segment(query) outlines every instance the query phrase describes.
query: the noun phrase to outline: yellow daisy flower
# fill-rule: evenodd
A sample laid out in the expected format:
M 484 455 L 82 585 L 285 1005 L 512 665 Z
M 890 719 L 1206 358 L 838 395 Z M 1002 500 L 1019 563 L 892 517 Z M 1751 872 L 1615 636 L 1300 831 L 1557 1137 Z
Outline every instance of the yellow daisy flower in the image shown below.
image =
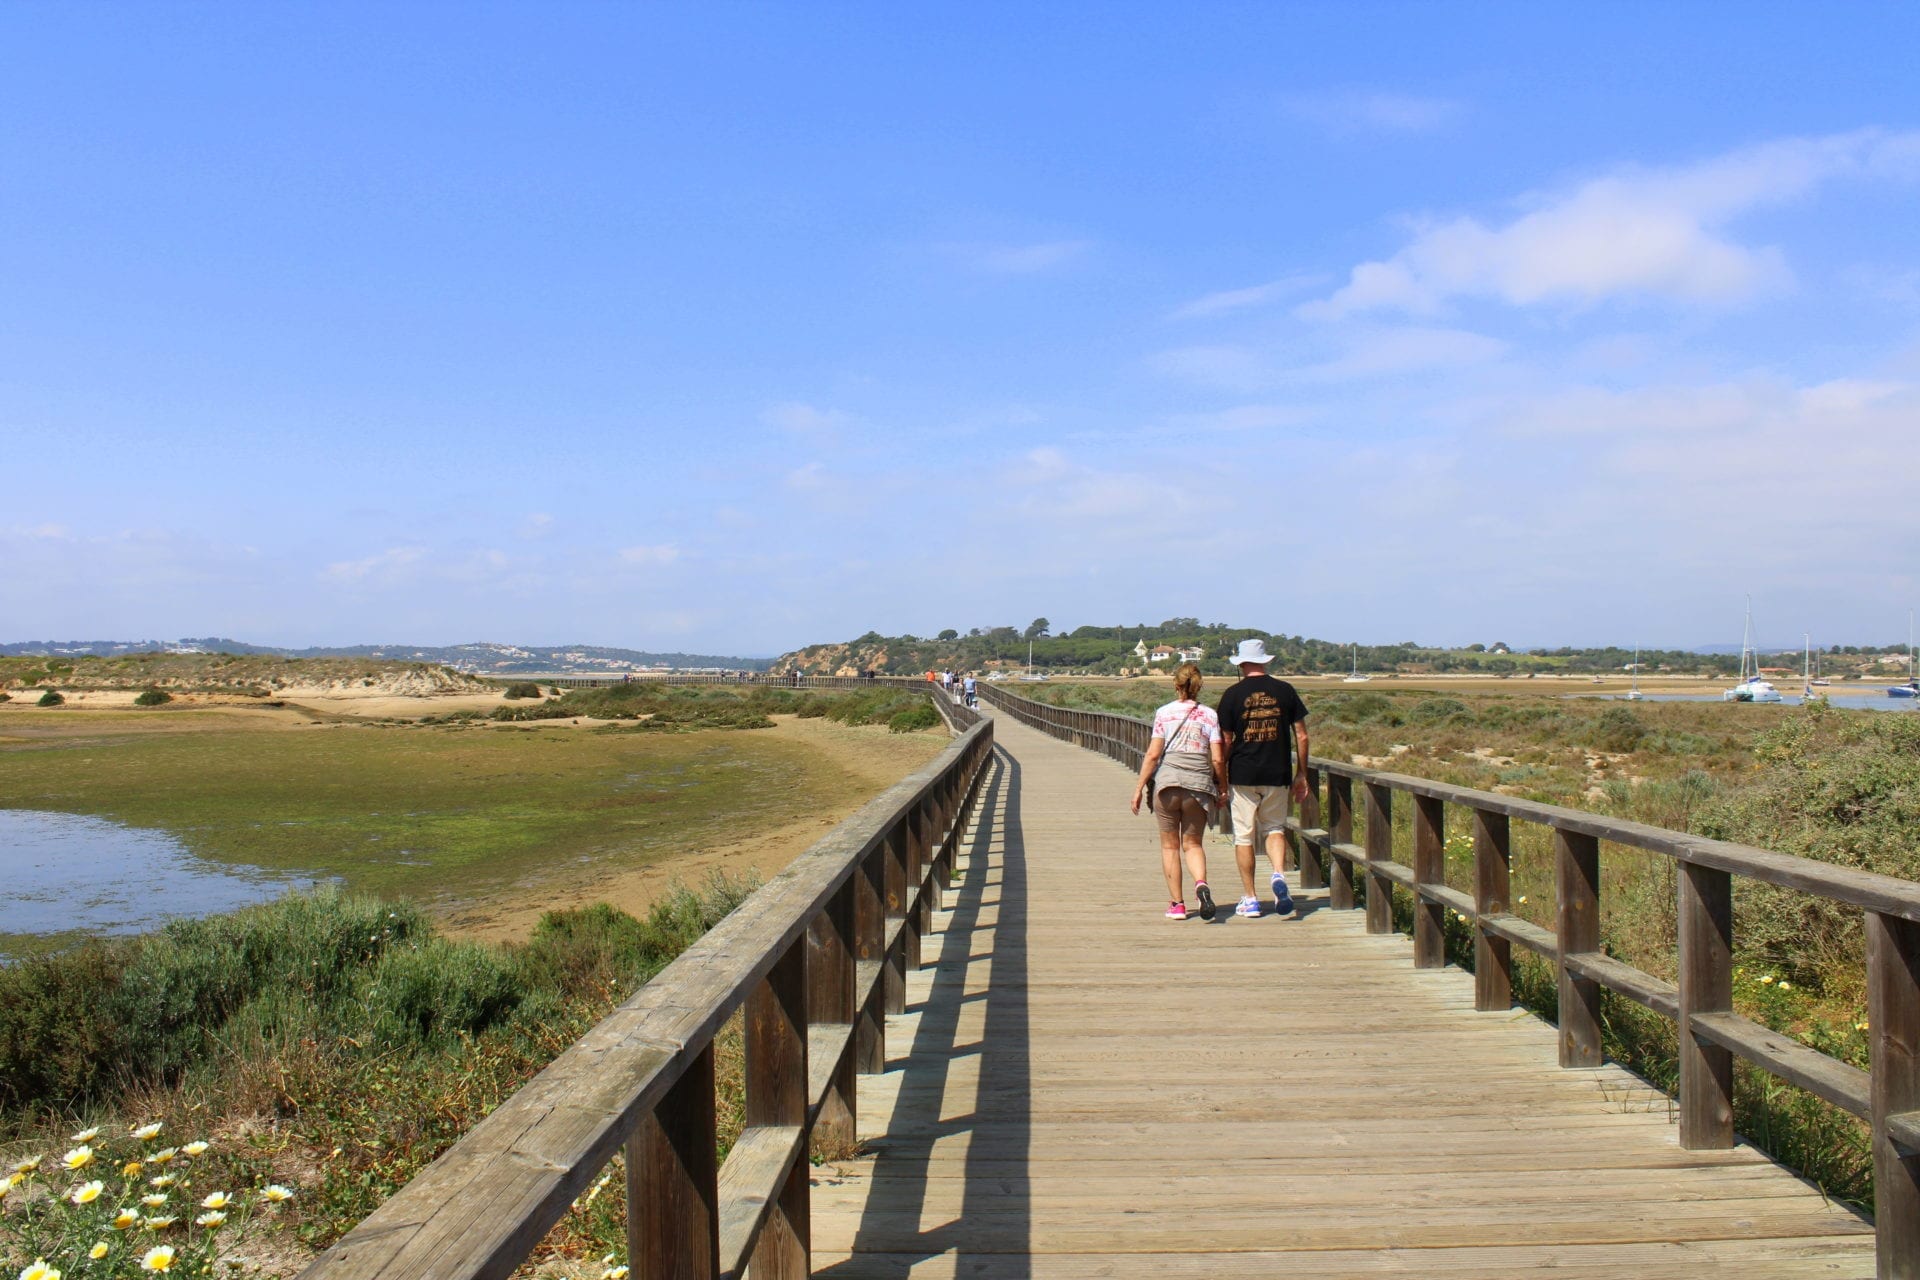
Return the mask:
M 98 1199 L 104 1190 L 104 1183 L 96 1180 L 76 1186 L 69 1194 L 68 1198 L 74 1205 L 87 1205 Z
M 186 1144 L 180 1149 L 181 1153 L 190 1157 L 196 1157 L 205 1153 L 209 1148 L 210 1144 L 203 1140 L 197 1140 Z
M 109 1251 L 109 1245 L 103 1241 L 95 1244 L 89 1251 L 89 1258 L 96 1261 L 105 1258 Z
M 89 1144 L 100 1134 L 101 1130 L 98 1126 L 89 1128 L 70 1136 L 70 1141 L 79 1144 Z
M 149 1179 L 149 1184 L 155 1188 L 164 1189 L 173 1185 L 177 1180 L 175 1176 L 170 1174 L 164 1174 Z
M 151 1231 L 164 1231 L 174 1226 L 177 1221 L 177 1216 L 165 1216 L 149 1217 L 144 1220 L 145 1228 Z
M 214 1192 L 205 1197 L 201 1203 L 202 1208 L 212 1210 L 224 1210 L 232 1203 L 232 1198 L 227 1192 Z
M 62 1273 L 48 1264 L 44 1259 L 39 1259 L 19 1273 L 19 1280 L 61 1280 Z
M 42 1162 L 42 1157 L 37 1156 L 17 1162 L 14 1167 L 14 1172 L 23 1175 L 30 1174 L 38 1170 Z
M 209 1229 L 216 1228 L 225 1223 L 227 1217 L 225 1213 L 217 1211 L 209 1211 L 196 1217 L 195 1221 L 196 1225 Z
M 167 1195 L 159 1193 L 144 1195 L 139 1202 L 144 1206 L 151 1208 L 163 1206 L 167 1203 Z
M 125 1177 L 131 1178 L 139 1176 L 143 1168 L 141 1161 L 129 1161 L 121 1167 L 121 1174 Z
M 148 1124 L 130 1128 L 131 1136 L 142 1141 L 150 1141 L 156 1138 L 163 1128 L 163 1124 L 158 1122 Z
M 123 1208 L 116 1215 L 112 1222 L 113 1227 L 117 1230 L 125 1231 L 138 1224 L 140 1220 L 139 1214 L 130 1208 Z
M 175 1250 L 170 1246 L 161 1246 L 151 1250 L 142 1258 L 141 1269 L 148 1272 L 165 1272 L 171 1269 L 175 1259 Z
M 168 1148 L 153 1154 L 151 1158 L 153 1163 L 164 1165 L 172 1161 L 177 1153 L 177 1148 Z
M 72 1149 L 63 1156 L 63 1163 L 68 1170 L 78 1170 L 94 1162 L 95 1157 L 91 1147 L 83 1144 Z
M 261 1193 L 264 1199 L 273 1203 L 282 1203 L 293 1198 L 294 1193 L 291 1189 L 279 1184 L 269 1184 Z

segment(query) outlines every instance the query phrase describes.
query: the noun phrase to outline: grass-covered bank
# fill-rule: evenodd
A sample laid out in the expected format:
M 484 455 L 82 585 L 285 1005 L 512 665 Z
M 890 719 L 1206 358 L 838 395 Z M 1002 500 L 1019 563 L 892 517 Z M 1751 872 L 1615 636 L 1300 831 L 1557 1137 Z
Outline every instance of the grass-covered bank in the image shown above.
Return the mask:
M 143 1124 L 206 1138 L 192 1194 L 224 1187 L 286 1186 L 294 1194 L 256 1224 L 286 1238 L 254 1240 L 245 1251 L 283 1271 L 342 1234 L 613 1007 L 744 899 L 750 885 L 716 878 L 698 891 L 680 888 L 640 920 L 605 906 L 547 914 L 525 945 L 497 946 L 448 940 L 417 909 L 334 892 L 300 896 L 226 916 L 177 923 L 148 937 L 88 945 L 0 969 L 0 1169 L 38 1160 L 0 1204 L 0 1258 L 18 1268 L 43 1255 L 72 1276 L 86 1274 L 93 1237 L 69 1232 L 68 1258 L 49 1254 L 62 1215 L 92 1208 L 71 1202 L 103 1168 L 70 1167 L 74 1133 L 97 1128 L 99 1147 Z M 106 1232 L 119 1260 L 122 1237 L 191 1251 L 212 1228 L 196 1227 L 178 1185 L 150 1181 L 180 1175 L 156 1165 L 129 1174 L 117 1154 L 100 1193 L 138 1219 Z M 596 1258 L 623 1246 L 622 1182 L 614 1177 L 547 1242 L 548 1253 Z M 737 1036 L 722 1042 L 723 1106 L 738 1097 Z
M 1735 841 L 1920 881 L 1920 715 L 1690 702 L 1637 704 L 1556 696 L 1305 688 L 1314 754 Z M 1735 877 L 1736 1009 L 1751 1018 L 1862 1069 L 1867 1066 L 1867 1023 L 1860 913 Z M 1872 1204 L 1871 1161 L 1863 1125 L 1813 1096 L 1742 1064 L 1735 1083 L 1738 1130 L 1840 1199 L 1864 1208 Z M 1676 869 L 1669 859 L 1608 845 L 1602 855 L 1602 936 L 1606 951 L 1670 981 L 1677 978 Z M 1610 994 L 1604 1003 L 1607 1054 L 1670 1092 L 1677 1080 L 1676 1032 L 1667 1019 Z M 1551 835 L 1544 827 L 1514 823 L 1512 911 L 1549 930 L 1555 926 Z M 1055 704 L 1144 716 L 1169 696 L 1167 685 L 1062 685 L 1019 690 Z M 1552 968 L 1516 948 L 1516 998 L 1549 1018 L 1558 1012 Z M 1451 888 L 1472 891 L 1472 847 L 1466 814 L 1450 813 L 1445 875 Z M 1471 969 L 1471 937 L 1460 919 L 1448 917 L 1450 960 Z M 1396 848 L 1411 849 L 1411 805 L 1394 812 Z M 1395 903 L 1401 929 L 1410 927 L 1411 901 L 1400 892 Z M 1230 682 L 1211 679 L 1201 696 L 1212 703 Z
M 903 710 L 933 715 L 924 698 L 884 691 L 815 695 L 781 691 L 687 689 L 660 701 L 636 696 L 615 711 L 643 705 L 677 720 L 671 733 L 640 730 L 645 721 L 599 720 L 584 692 L 526 708 L 563 707 L 556 724 L 490 724 L 478 719 L 360 723 L 320 722 L 283 713 L 160 708 L 153 711 L 11 711 L 0 725 L 0 761 L 7 807 L 94 815 L 169 832 L 200 858 L 338 880 L 348 888 L 431 901 L 569 873 L 580 865 L 633 866 L 660 862 L 693 847 L 707 847 L 857 804 L 938 751 L 939 734 L 886 735 L 884 778 L 812 736 L 783 732 L 728 732 L 718 721 L 789 714 L 852 725 L 896 722 Z

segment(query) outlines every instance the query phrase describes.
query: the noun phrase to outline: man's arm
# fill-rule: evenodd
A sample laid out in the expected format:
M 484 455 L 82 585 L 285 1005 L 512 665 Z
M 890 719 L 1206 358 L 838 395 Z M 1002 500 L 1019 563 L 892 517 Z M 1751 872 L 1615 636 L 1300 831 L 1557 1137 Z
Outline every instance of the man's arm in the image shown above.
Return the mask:
M 1296 802 L 1305 805 L 1310 795 L 1308 780 L 1309 754 L 1309 736 L 1306 724 L 1304 720 L 1295 722 L 1294 729 L 1297 759 L 1292 787 L 1292 795 Z

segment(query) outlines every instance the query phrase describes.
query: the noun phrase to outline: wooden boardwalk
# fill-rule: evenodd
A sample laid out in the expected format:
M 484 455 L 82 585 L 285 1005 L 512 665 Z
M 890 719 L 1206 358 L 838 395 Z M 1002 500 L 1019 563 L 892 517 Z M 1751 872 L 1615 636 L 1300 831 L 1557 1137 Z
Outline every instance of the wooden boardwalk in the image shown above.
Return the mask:
M 1118 765 L 998 716 L 996 761 L 951 894 L 908 987 L 908 1013 L 888 1020 L 889 1071 L 859 1078 L 860 1132 L 871 1135 L 868 1158 L 815 1169 L 811 1211 L 814 1272 L 838 1280 L 907 1276 L 1061 1280 L 1095 1277 L 1518 1275 L 1544 1270 L 1575 1277 L 1873 1276 L 1872 1227 L 1752 1150 L 1682 1151 L 1664 1098 L 1618 1068 L 1561 1070 L 1552 1028 L 1523 1013 L 1474 1013 L 1471 975 L 1413 969 L 1408 938 L 1365 934 L 1363 913 L 1326 911 L 1324 895 L 1297 893 L 1304 919 L 1236 919 L 1231 847 L 1210 836 L 1209 867 L 1224 909 L 1216 923 L 1166 921 L 1153 823 L 1124 810 L 1130 775 Z

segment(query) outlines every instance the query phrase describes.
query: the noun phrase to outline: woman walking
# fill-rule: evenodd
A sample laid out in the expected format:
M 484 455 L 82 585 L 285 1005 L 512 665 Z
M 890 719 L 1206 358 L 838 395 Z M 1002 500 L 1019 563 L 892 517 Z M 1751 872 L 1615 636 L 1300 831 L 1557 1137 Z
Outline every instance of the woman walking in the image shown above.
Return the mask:
M 1167 919 L 1186 920 L 1181 858 L 1195 882 L 1202 919 L 1212 921 L 1216 910 L 1207 880 L 1202 839 L 1209 815 L 1227 792 L 1224 751 L 1216 712 L 1197 701 L 1202 681 L 1198 666 L 1188 661 L 1174 670 L 1176 700 L 1160 707 L 1154 714 L 1152 735 L 1131 802 L 1132 813 L 1138 814 L 1150 782 L 1157 785 L 1152 807 L 1158 823 L 1164 872 L 1170 895 Z

